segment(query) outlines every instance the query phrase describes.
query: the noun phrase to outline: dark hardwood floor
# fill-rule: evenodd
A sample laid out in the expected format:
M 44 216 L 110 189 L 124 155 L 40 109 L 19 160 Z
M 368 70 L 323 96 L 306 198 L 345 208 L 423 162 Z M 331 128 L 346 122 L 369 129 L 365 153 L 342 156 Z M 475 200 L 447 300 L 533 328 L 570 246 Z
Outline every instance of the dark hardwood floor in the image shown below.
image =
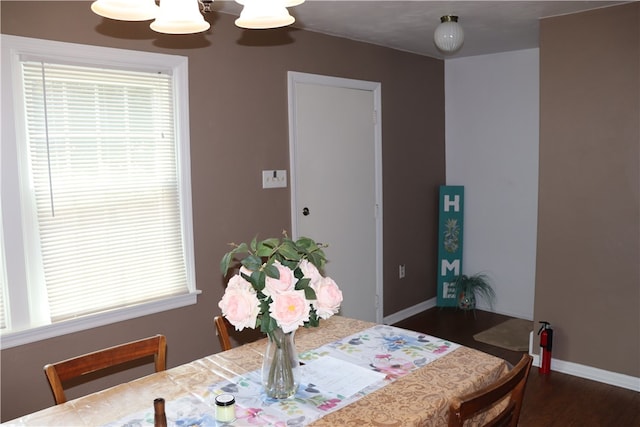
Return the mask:
M 528 427 L 640 427 L 640 393 L 629 390 L 552 371 L 549 375 L 539 375 L 537 367 L 533 366 L 527 384 L 519 426 Z M 517 363 L 523 354 L 475 341 L 473 335 L 509 319 L 510 317 L 478 310 L 474 313 L 450 308 L 434 308 L 394 324 L 396 326 L 426 333 L 430 335 L 442 338 L 503 358 L 513 365 Z

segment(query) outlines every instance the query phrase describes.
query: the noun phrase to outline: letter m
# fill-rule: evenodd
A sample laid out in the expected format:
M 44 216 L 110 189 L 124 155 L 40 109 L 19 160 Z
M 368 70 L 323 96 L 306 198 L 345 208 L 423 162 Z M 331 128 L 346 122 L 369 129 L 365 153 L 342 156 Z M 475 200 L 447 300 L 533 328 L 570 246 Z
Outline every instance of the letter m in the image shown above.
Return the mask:
M 451 262 L 445 259 L 442 260 L 441 269 L 441 276 L 444 276 L 443 277 L 447 275 L 447 271 L 451 271 L 453 270 L 455 276 L 459 276 L 460 272 L 460 260 L 458 259 Z

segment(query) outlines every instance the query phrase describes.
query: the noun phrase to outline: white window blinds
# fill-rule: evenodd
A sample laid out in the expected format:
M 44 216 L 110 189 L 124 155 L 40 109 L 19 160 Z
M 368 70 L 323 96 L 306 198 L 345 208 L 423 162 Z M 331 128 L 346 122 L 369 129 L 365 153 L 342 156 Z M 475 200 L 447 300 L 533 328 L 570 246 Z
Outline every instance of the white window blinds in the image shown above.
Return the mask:
M 22 60 L 28 154 L 40 247 L 51 320 L 56 321 L 140 303 L 168 296 L 188 293 L 181 219 L 171 76 L 164 74 L 78 66 Z

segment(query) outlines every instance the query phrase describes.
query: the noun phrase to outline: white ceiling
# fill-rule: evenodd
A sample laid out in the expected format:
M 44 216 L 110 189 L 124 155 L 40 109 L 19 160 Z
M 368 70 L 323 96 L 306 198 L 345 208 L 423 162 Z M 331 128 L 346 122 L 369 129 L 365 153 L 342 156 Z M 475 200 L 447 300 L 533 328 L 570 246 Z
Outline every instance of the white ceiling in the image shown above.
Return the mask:
M 433 33 L 442 16 L 448 14 L 457 15 L 465 33 L 465 41 L 460 51 L 447 57 L 461 57 L 538 47 L 538 31 L 540 18 L 567 14 L 624 3 L 629 1 L 421 1 L 385 1 L 307 0 L 303 4 L 289 9 L 296 21 L 292 26 L 304 29 L 370 43 L 437 58 L 446 58 L 433 43 Z M 219 12 L 239 15 L 242 7 L 233 1 L 215 0 L 212 8 Z

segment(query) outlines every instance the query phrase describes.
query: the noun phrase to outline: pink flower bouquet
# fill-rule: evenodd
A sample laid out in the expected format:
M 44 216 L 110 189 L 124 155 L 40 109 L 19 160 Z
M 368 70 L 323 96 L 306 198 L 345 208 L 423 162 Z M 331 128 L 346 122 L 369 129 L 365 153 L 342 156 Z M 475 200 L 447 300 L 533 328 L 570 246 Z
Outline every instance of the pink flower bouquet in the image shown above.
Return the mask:
M 241 266 L 238 272 L 230 278 L 225 292 L 219 304 L 222 313 L 237 330 L 260 327 L 262 332 L 269 334 L 276 328 L 281 328 L 284 333 L 295 331 L 298 327 L 318 326 L 320 319 L 326 319 L 338 312 L 342 301 L 342 293 L 337 285 L 331 278 L 322 276 L 321 271 L 326 261 L 323 246 L 306 237 L 293 241 L 284 234 L 283 239 L 271 238 L 259 241 L 255 237 L 250 244 L 231 244 L 235 248 L 223 256 L 221 263 L 221 272 L 226 276 L 237 254 L 247 254 L 240 261 Z

